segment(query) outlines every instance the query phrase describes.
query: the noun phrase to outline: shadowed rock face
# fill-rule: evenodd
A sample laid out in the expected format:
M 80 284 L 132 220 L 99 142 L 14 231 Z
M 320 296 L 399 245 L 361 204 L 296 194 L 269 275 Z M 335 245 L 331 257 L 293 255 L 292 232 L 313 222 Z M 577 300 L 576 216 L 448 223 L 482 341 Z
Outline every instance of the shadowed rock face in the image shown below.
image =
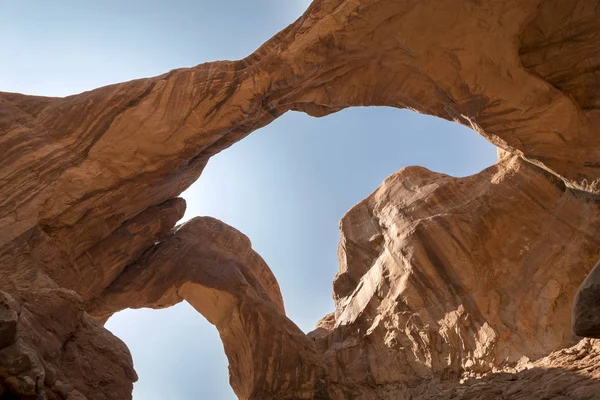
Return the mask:
M 600 84 L 600 3 L 596 0 L 511 0 L 499 2 L 456 0 L 315 0 L 303 16 L 243 60 L 208 63 L 59 99 L 0 92 L 0 391 L 8 397 L 62 399 L 128 399 L 135 377 L 128 349 L 101 325 L 113 313 L 127 307 L 165 307 L 185 299 L 218 328 L 230 361 L 231 383 L 240 399 L 376 399 L 417 397 L 423 380 L 453 378 L 465 373 L 478 374 L 528 358 L 538 358 L 575 342 L 569 328 L 571 302 L 578 286 L 598 259 L 598 196 L 600 192 Z M 456 179 L 415 167 L 399 171 L 344 217 L 341 224 L 340 271 L 334 282 L 335 314 L 326 317 L 310 335 L 304 335 L 285 315 L 276 279 L 242 234 L 216 220 L 202 218 L 175 228 L 186 207 L 178 195 L 198 178 L 210 157 L 291 109 L 321 117 L 346 107 L 369 105 L 403 107 L 466 124 L 503 150 L 498 164 L 470 178 Z M 575 306 L 575 332 L 595 335 L 587 317 L 596 305 L 593 274 L 583 286 Z M 598 361 L 586 355 L 581 368 Z
M 600 338 L 600 263 L 598 263 L 581 285 L 574 300 L 573 319 L 573 330 L 577 335 L 595 338 Z
M 600 342 L 586 339 L 573 347 L 556 351 L 545 357 L 534 362 L 525 362 L 515 369 L 510 369 L 480 376 L 463 379 L 459 385 L 449 380 L 434 388 L 420 388 L 424 391 L 413 398 L 419 399 L 450 400 L 479 400 L 498 399 L 527 400 L 544 398 L 565 400 L 574 399 L 597 400 L 600 396 L 600 372 L 598 368 L 600 361 Z

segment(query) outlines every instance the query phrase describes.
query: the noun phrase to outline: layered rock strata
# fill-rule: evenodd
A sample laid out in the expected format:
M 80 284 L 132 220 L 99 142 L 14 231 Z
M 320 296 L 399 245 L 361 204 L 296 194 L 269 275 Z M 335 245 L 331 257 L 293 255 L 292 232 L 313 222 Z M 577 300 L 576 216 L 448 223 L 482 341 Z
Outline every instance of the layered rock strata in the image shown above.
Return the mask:
M 600 3 L 596 0 L 511 0 L 500 2 L 454 0 L 315 0 L 303 16 L 243 60 L 210 63 L 58 99 L 0 92 L 0 393 L 6 398 L 91 399 L 128 399 L 136 377 L 127 348 L 101 325 L 110 314 L 127 307 L 165 307 L 185 299 L 219 329 L 229 359 L 232 385 L 241 399 L 364 399 L 401 398 L 427 380 L 481 373 L 518 362 L 523 357 L 535 359 L 574 343 L 569 312 L 576 289 L 598 259 L 598 200 L 600 180 L 600 78 Z M 456 179 L 418 168 L 403 169 L 345 216 L 341 224 L 340 271 L 334 283 L 335 310 L 307 337 L 286 317 L 275 278 L 241 233 L 213 219 L 197 219 L 176 228 L 186 206 L 177 196 L 198 178 L 210 157 L 291 109 L 321 117 L 346 107 L 369 105 L 403 107 L 466 124 L 502 149 L 503 158 L 496 165 L 470 178 Z M 574 327 L 578 333 L 596 335 L 586 316 L 596 305 L 594 274 L 583 285 L 576 304 Z M 583 360 L 593 369 L 594 357 Z
M 380 188 L 343 217 L 340 225 L 342 234 L 339 248 L 340 270 L 334 281 L 335 315 L 327 317 L 321 327 L 313 334 L 325 356 L 332 385 L 342 389 L 337 398 L 381 399 L 407 398 L 407 388 L 425 379 L 458 377 L 464 373 L 483 373 L 502 366 L 514 365 L 524 358 L 535 360 L 578 341 L 569 329 L 572 300 L 600 250 L 600 241 L 598 237 L 600 204 L 596 198 L 567 189 L 561 180 L 515 156 L 507 156 L 491 167 L 472 177 L 454 178 L 418 167 L 408 167 L 387 178 Z
M 458 384 L 454 381 L 443 381 L 436 385 L 423 386 L 411 390 L 412 399 L 419 400 L 473 400 L 506 399 L 519 400 L 542 399 L 571 400 L 597 400 L 600 396 L 600 342 L 584 340 L 575 346 L 557 351 L 535 362 L 524 361 L 515 368 L 496 371 L 480 377 L 463 378 Z

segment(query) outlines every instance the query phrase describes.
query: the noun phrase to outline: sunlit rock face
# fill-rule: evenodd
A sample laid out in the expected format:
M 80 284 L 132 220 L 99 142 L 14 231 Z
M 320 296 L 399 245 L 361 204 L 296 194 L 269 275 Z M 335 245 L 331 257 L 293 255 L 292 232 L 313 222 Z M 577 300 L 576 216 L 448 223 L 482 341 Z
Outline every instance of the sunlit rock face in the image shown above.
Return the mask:
M 340 270 L 334 281 L 335 322 L 319 332 L 319 339 L 329 343 L 325 354 L 333 380 L 340 383 L 346 398 L 403 398 L 409 394 L 401 383 L 409 385 L 437 377 L 458 377 L 463 373 L 484 373 L 500 367 L 517 364 L 523 357 L 534 360 L 575 343 L 577 338 L 569 331 L 572 299 L 600 250 L 597 237 L 599 205 L 594 197 L 566 189 L 562 181 L 516 156 L 508 156 L 479 174 L 465 178 L 454 178 L 418 167 L 406 168 L 392 175 L 371 195 L 348 212 L 341 221 Z
M 249 239 L 238 231 L 216 219 L 201 217 L 187 222 L 129 266 L 101 295 L 85 307 L 92 316 L 104 320 L 113 313 L 128 308 L 152 307 L 157 308 L 169 307 L 183 300 L 187 301 L 212 324 L 218 329 L 228 358 L 232 387 L 240 398 L 262 398 L 267 394 L 274 398 L 323 398 L 326 385 L 324 367 L 316 350 L 303 332 L 285 316 L 283 302 L 277 281 L 264 261 L 251 247 Z
M 460 374 L 481 374 L 496 368 L 512 368 L 512 378 L 536 381 L 531 375 L 518 375 L 528 362 L 558 350 L 536 366 L 547 380 L 555 377 L 547 368 L 568 368 L 574 359 L 592 383 L 597 377 L 590 367 L 597 364 L 597 342 L 585 342 L 585 349 L 557 350 L 576 342 L 570 328 L 570 309 L 577 287 L 598 259 L 598 198 L 600 185 L 599 84 L 600 24 L 598 0 L 511 0 L 499 2 L 456 0 L 315 0 L 303 16 L 243 60 L 215 62 L 62 98 L 50 98 L 0 92 L 0 392 L 8 398 L 87 399 L 128 399 L 136 376 L 127 347 L 101 326 L 111 313 L 127 307 L 165 307 L 185 299 L 218 328 L 230 361 L 231 383 L 240 399 L 366 399 L 431 398 L 424 388 L 455 384 Z M 335 314 L 327 316 L 310 335 L 304 335 L 285 315 L 276 279 L 242 234 L 216 220 L 198 219 L 176 228 L 186 206 L 177 196 L 198 178 L 210 157 L 292 109 L 321 117 L 349 106 L 382 105 L 411 109 L 466 124 L 503 150 L 498 164 L 472 177 L 456 179 L 415 167 L 399 171 L 345 216 L 341 223 L 340 272 L 334 281 Z M 596 334 L 580 323 L 598 298 L 587 294 L 597 281 L 595 274 L 584 283 L 575 307 L 575 332 Z M 517 392 L 475 392 L 477 385 L 454 394 L 474 398 L 501 394 L 515 397 Z M 557 393 L 593 399 L 574 384 Z

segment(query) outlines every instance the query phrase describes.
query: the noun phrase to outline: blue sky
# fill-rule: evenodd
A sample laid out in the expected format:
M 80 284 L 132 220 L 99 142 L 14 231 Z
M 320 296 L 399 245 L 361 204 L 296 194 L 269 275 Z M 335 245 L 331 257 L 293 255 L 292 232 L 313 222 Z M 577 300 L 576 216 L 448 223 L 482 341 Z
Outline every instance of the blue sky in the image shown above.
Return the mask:
M 496 157 L 495 148 L 472 131 L 456 124 L 404 110 L 380 107 L 349 109 L 319 120 L 300 113 L 289 113 L 212 158 L 200 179 L 182 195 L 189 201 L 185 220 L 198 215 L 208 215 L 218 218 L 244 232 L 275 273 L 280 283 L 289 316 L 305 331 L 309 331 L 320 317 L 333 310 L 331 287 L 337 264 L 338 222 L 346 211 L 373 191 L 388 175 L 407 165 L 419 165 L 456 176 L 473 174 L 492 164 Z M 59 2 L 0 0 L 0 35 L 3 39 L 3 59 L 0 65 L 0 90 L 54 96 L 68 95 L 111 83 L 160 74 L 171 69 L 221 59 L 239 59 L 250 53 L 275 33 L 296 19 L 308 7 L 308 0 L 259 0 L 251 2 L 238 0 L 84 1 L 63 0 Z M 236 399 L 228 385 L 227 362 L 216 330 L 185 303 L 166 310 L 127 310 L 113 317 L 106 325 L 130 347 L 140 379 L 134 390 L 134 400 Z

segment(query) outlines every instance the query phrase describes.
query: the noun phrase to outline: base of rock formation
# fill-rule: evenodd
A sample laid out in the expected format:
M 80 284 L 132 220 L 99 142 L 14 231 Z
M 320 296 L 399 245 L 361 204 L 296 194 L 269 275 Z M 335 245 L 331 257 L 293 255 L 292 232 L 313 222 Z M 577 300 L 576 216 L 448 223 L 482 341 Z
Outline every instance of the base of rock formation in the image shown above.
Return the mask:
M 458 384 L 455 380 L 451 382 L 435 381 L 429 382 L 422 388 L 412 389 L 406 400 L 491 400 L 501 399 L 522 400 L 544 399 L 563 400 L 600 400 L 600 341 L 596 340 L 585 339 L 575 346 L 553 352 L 549 355 L 534 362 L 523 360 L 514 368 L 503 371 L 496 371 L 483 376 L 463 377 Z

